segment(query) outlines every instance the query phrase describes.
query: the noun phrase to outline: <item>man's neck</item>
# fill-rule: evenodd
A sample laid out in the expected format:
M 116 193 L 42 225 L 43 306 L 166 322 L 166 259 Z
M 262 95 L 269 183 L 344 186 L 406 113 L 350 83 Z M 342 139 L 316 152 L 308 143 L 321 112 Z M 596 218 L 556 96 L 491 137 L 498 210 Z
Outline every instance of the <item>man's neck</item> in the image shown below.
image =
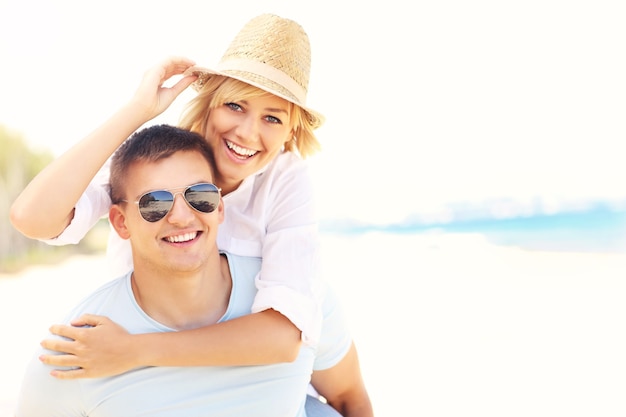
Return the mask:
M 225 254 L 216 257 L 200 270 L 189 272 L 155 270 L 149 266 L 136 265 L 131 281 L 134 296 L 138 304 L 146 314 L 162 324 L 177 330 L 192 329 L 216 323 L 223 315 L 227 309 L 232 287 L 232 282 L 228 262 Z

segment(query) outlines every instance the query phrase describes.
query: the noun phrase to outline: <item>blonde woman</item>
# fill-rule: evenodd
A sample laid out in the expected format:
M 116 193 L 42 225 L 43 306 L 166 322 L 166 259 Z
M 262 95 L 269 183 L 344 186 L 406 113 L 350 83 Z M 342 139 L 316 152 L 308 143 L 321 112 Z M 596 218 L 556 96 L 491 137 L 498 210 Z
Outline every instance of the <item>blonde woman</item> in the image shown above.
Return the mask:
M 11 219 L 15 227 L 27 236 L 58 244 L 77 243 L 109 209 L 107 161 L 124 140 L 144 124 L 163 112 L 181 92 L 193 83 L 198 92 L 183 114 L 181 126 L 202 134 L 214 150 L 217 170 L 215 182 L 224 195 L 225 218 L 218 235 L 218 248 L 238 255 L 262 257 L 263 261 L 256 283 L 258 290 L 250 315 L 226 322 L 189 331 L 132 335 L 105 317 L 86 315 L 69 326 L 54 325 L 51 332 L 71 340 L 50 339 L 43 342 L 44 348 L 67 353 L 63 355 L 43 355 L 42 362 L 56 366 L 72 366 L 74 370 L 54 371 L 53 376 L 66 379 L 115 375 L 140 366 L 229 365 L 269 364 L 294 360 L 302 344 L 317 345 L 321 327 L 320 280 L 316 272 L 318 265 L 318 238 L 313 193 L 307 167 L 302 159 L 320 149 L 313 131 L 323 123 L 323 117 L 305 104 L 311 64 L 309 38 L 299 24 L 289 19 L 267 14 L 252 18 L 236 36 L 215 69 L 200 68 L 186 58 L 170 58 L 148 71 L 132 99 L 101 126 L 44 169 L 25 189 L 12 206 Z M 108 250 L 117 266 L 116 276 L 132 269 L 130 248 L 112 232 Z M 171 88 L 162 86 L 167 80 L 184 74 Z M 352 363 L 358 363 L 353 347 L 347 355 Z M 41 201 L 46 201 L 46 216 L 41 215 Z

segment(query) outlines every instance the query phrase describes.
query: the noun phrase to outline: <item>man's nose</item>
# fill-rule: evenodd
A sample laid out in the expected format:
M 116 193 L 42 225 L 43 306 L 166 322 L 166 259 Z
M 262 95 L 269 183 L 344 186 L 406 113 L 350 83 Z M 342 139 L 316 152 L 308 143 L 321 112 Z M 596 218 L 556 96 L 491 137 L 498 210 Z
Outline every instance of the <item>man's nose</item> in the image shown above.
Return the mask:
M 168 215 L 168 222 L 175 224 L 187 224 L 194 219 L 195 215 L 194 211 L 185 200 L 181 192 L 174 195 L 173 205 Z

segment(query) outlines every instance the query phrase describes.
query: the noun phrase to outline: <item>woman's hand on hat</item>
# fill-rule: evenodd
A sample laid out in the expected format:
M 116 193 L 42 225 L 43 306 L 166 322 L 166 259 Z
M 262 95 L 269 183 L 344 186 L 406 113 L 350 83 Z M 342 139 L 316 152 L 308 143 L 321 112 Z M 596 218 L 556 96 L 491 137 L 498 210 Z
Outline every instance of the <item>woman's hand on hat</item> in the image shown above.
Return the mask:
M 197 76 L 191 75 L 187 76 L 182 76 L 186 70 L 195 65 L 195 62 L 187 58 L 174 56 L 166 59 L 146 71 L 143 76 L 142 80 L 132 99 L 131 103 L 135 110 L 141 109 L 149 119 L 157 116 L 167 109 L 176 98 L 183 91 L 197 79 Z M 171 79 L 178 76 L 183 77 L 176 81 Z M 170 80 L 170 84 L 165 84 Z

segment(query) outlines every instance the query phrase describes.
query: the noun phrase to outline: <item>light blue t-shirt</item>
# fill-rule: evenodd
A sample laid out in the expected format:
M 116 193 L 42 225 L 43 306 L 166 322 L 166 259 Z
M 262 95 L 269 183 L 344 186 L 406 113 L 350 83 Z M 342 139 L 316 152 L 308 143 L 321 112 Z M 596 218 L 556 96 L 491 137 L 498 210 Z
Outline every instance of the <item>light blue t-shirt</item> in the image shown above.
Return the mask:
M 75 416 L 110 417 L 154 416 L 166 417 L 216 416 L 220 417 L 233 416 L 304 417 L 306 393 L 312 370 L 330 368 L 343 357 L 349 348 L 351 339 L 346 329 L 342 314 L 332 293 L 328 292 L 324 302 L 325 328 L 317 352 L 312 347 L 303 345 L 297 359 L 292 363 L 257 366 L 214 367 L 146 367 L 108 378 L 69 380 L 59 380 L 49 375 L 51 367 L 42 364 L 37 358 L 43 351 L 37 351 L 26 371 L 15 417 Z M 131 333 L 165 332 L 174 331 L 150 318 L 137 304 L 132 291 L 130 273 L 104 285 L 85 299 L 66 317 L 65 324 L 85 313 L 104 315 L 126 328 Z M 256 290 L 254 279 L 261 265 L 261 259 L 227 254 L 233 283 L 228 309 L 220 321 L 224 321 L 249 314 Z

